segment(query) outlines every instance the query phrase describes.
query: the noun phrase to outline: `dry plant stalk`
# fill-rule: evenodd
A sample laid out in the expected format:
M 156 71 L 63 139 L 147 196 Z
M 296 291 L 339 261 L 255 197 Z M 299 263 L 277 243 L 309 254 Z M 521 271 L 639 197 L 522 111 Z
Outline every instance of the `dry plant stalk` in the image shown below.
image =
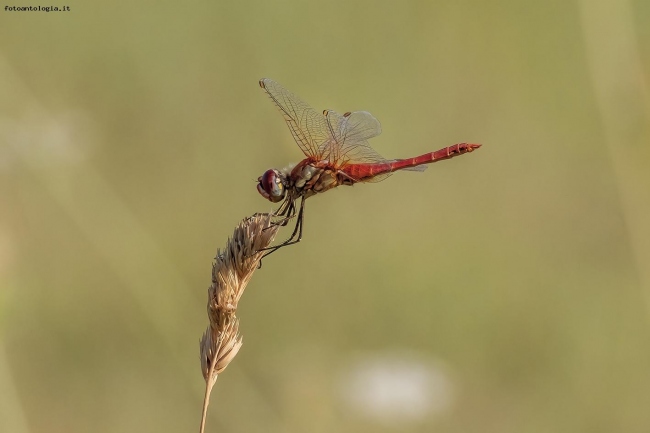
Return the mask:
M 270 245 L 277 233 L 279 226 L 272 223 L 272 214 L 255 214 L 239 222 L 224 251 L 218 250 L 212 270 L 212 283 L 208 291 L 208 301 L 207 308 L 209 325 L 200 342 L 201 366 L 206 385 L 200 431 L 203 433 L 210 394 L 219 374 L 224 371 L 242 346 L 242 338 L 238 331 L 239 321 L 235 314 L 244 290 L 258 266 L 264 253 L 259 251 Z

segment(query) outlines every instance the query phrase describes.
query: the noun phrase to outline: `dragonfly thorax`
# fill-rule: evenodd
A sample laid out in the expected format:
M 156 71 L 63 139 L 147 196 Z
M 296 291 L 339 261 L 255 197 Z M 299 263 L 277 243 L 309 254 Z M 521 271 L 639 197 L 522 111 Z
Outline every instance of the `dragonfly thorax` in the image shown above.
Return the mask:
M 286 182 L 286 177 L 276 169 L 268 169 L 262 176 L 258 178 L 258 183 L 257 188 L 259 193 L 265 198 L 272 202 L 278 202 L 284 199 L 287 187 Z

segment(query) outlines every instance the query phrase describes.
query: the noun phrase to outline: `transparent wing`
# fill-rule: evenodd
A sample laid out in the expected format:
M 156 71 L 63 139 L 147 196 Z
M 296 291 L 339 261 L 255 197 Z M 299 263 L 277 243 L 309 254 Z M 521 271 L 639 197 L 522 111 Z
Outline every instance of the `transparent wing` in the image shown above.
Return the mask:
M 340 167 L 352 164 L 383 164 L 398 161 L 396 160 L 387 160 L 370 146 L 367 140 L 381 134 L 381 126 L 379 122 L 373 115 L 366 111 L 349 112 L 341 115 L 332 110 L 325 110 L 324 114 L 331 139 L 323 143 L 319 149 L 319 154 Z M 363 181 L 366 182 L 380 182 L 393 174 L 391 173 L 384 173 Z M 402 169 L 409 171 L 423 171 L 428 167 L 424 165 Z
M 372 138 L 381 134 L 381 126 L 378 120 L 370 113 L 366 111 L 358 111 L 346 113 L 342 116 L 331 110 L 332 118 L 336 123 L 338 127 L 337 139 L 340 138 L 342 142 L 350 144 L 358 143 L 365 140 Z
M 360 163 L 379 163 L 387 161 L 368 144 L 367 140 L 380 134 L 381 128 L 379 121 L 367 111 L 348 112 L 342 115 L 332 110 L 324 110 L 324 116 L 329 134 L 329 139 L 320 145 L 319 154 L 330 161 L 338 165 Z
M 374 183 L 379 182 L 384 180 L 390 176 L 395 173 L 390 172 L 392 173 L 388 173 L 377 175 L 369 179 L 365 179 L 364 182 L 369 183 Z M 405 171 L 422 172 L 426 170 L 428 166 L 424 165 L 423 165 L 412 167 L 401 169 L 401 171 Z M 392 161 L 387 161 L 389 162 L 393 162 L 397 160 L 390 160 Z
M 325 110 L 324 114 L 331 139 L 322 144 L 319 150 L 320 155 L 331 156 L 327 159 L 343 164 L 376 163 L 386 163 L 396 161 L 386 159 L 370 146 L 367 140 L 379 135 L 381 131 L 381 126 L 379 122 L 371 113 L 364 111 L 349 112 L 341 115 L 332 110 Z M 405 169 L 411 171 L 424 171 L 427 166 L 418 166 Z
M 279 83 L 267 78 L 260 79 L 260 85 L 265 91 L 278 108 L 283 116 L 291 132 L 294 139 L 303 152 L 308 157 L 320 158 L 319 148 L 330 139 L 328 128 L 325 118 L 321 113 L 316 111 L 306 103 L 283 87 Z
M 303 101 L 276 82 L 267 78 L 260 79 L 260 85 L 279 109 L 285 120 L 296 142 L 306 156 L 319 160 L 329 161 L 333 166 L 340 167 L 349 164 L 387 163 L 392 162 L 383 157 L 370 146 L 367 140 L 381 134 L 381 126 L 379 122 L 371 113 L 364 111 L 348 112 L 342 115 L 332 110 L 325 110 L 322 114 L 316 111 Z M 386 173 L 367 181 L 376 182 L 382 180 L 392 174 Z M 412 171 L 423 171 L 427 166 L 420 166 L 404 169 Z

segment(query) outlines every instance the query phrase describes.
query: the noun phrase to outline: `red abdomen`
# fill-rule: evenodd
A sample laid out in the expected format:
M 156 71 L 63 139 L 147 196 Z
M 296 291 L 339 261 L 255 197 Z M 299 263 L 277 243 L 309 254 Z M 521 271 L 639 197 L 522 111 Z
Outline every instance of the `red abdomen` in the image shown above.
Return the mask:
M 467 153 L 471 152 L 482 145 L 476 144 L 460 143 L 432 152 L 417 157 L 376 163 L 370 163 L 352 164 L 345 166 L 342 170 L 350 177 L 358 181 L 369 180 L 374 177 L 380 175 L 393 172 L 398 170 L 411 168 L 455 157 Z

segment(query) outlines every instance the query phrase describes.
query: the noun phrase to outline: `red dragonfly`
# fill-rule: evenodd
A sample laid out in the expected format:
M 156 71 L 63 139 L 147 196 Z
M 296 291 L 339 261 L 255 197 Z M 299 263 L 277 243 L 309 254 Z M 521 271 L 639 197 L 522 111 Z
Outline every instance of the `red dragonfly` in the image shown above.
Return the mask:
M 280 111 L 288 126 L 294 139 L 307 158 L 298 163 L 289 165 L 281 170 L 269 169 L 258 180 L 257 190 L 261 195 L 272 202 L 284 201 L 275 214 L 284 217 L 281 224 L 286 225 L 288 221 L 296 215 L 296 200 L 301 199 L 295 227 L 290 238 L 281 244 L 269 248 L 269 254 L 284 246 L 299 242 L 302 236 L 305 199 L 341 185 L 351 185 L 361 182 L 376 182 L 384 179 L 397 170 L 424 171 L 428 164 L 471 152 L 482 145 L 462 143 L 412 158 L 387 160 L 371 148 L 367 140 L 381 134 L 380 122 L 367 111 L 346 112 L 342 115 L 332 110 L 318 112 L 273 80 L 264 77 L 259 83 Z

